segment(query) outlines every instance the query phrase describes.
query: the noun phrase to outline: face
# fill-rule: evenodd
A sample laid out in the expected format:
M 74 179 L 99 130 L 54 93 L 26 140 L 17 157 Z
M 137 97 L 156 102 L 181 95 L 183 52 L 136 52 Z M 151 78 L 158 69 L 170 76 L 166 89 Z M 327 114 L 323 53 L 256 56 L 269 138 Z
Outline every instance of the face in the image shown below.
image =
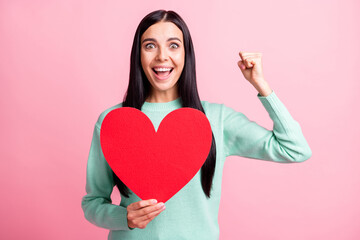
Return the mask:
M 183 42 L 183 35 L 181 30 L 176 25 L 171 22 L 158 22 L 147 29 L 143 34 L 141 38 L 141 62 L 144 72 L 152 87 L 151 92 L 151 96 L 157 95 L 177 97 L 177 86 L 176 84 L 181 74 L 184 67 L 185 53 Z

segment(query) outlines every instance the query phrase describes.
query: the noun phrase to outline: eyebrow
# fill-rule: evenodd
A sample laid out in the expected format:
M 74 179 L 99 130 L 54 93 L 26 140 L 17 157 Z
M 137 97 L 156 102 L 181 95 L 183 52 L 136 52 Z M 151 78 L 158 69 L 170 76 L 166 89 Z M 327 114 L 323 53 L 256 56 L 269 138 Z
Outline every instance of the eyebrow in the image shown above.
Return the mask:
M 152 41 L 157 42 L 156 39 L 152 38 L 147 38 L 143 40 L 142 43 L 144 43 L 146 41 Z M 176 37 L 172 37 L 170 38 L 166 41 L 178 40 L 180 42 L 182 41 L 178 38 Z

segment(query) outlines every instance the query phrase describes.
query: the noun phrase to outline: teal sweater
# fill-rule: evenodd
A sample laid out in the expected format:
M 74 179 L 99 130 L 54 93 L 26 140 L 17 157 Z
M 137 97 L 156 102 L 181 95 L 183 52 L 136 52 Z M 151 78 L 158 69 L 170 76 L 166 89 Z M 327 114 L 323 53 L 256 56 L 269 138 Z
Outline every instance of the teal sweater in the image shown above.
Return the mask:
M 206 197 L 201 186 L 200 169 L 191 181 L 169 200 L 165 204 L 167 208 L 156 217 L 143 229 L 136 228 L 132 229 L 127 226 L 127 205 L 142 200 L 131 191 L 130 198 L 122 196 L 120 205 L 112 204 L 111 195 L 114 185 L 112 172 L 103 155 L 99 141 L 101 124 L 107 113 L 114 109 L 121 107 L 122 103 L 117 104 L 101 113 L 95 125 L 87 166 L 86 185 L 86 194 L 82 199 L 82 207 L 86 219 L 96 226 L 110 230 L 108 239 L 118 240 L 147 239 L 145 240 L 180 239 L 213 240 L 219 238 L 218 214 L 221 192 L 221 186 L 224 163 L 227 156 L 235 155 L 248 158 L 259 159 L 282 163 L 289 163 L 302 162 L 310 158 L 312 154 L 311 150 L 304 137 L 299 123 L 294 120 L 286 108 L 273 91 L 270 95 L 264 97 L 259 94 L 257 96 L 273 121 L 273 130 L 269 131 L 255 122 L 248 119 L 244 114 L 222 104 L 211 103 L 206 101 L 201 102 L 212 129 L 216 143 L 216 165 L 211 194 L 211 198 Z M 170 112 L 181 107 L 181 100 L 179 99 L 164 103 L 153 103 L 145 102 L 140 110 L 148 116 L 157 130 L 162 119 Z

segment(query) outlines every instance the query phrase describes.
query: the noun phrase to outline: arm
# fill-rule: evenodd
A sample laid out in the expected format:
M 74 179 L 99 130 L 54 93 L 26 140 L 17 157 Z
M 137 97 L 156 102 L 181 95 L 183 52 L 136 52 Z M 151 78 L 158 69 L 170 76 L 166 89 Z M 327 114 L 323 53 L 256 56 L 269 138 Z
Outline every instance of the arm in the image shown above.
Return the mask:
M 99 123 L 96 123 L 91 144 L 87 165 L 86 180 L 86 194 L 82 199 L 81 205 L 86 219 L 90 222 L 99 227 L 100 227 L 112 230 L 133 230 L 128 227 L 127 218 L 127 209 L 124 207 L 112 204 L 112 201 L 110 197 L 114 186 L 112 171 L 102 153 L 100 142 L 100 127 Z
M 270 131 L 249 120 L 244 114 L 237 112 L 230 108 L 224 106 L 224 128 L 225 150 L 226 156 L 231 155 L 237 155 L 252 158 L 281 162 L 301 162 L 310 158 L 312 154 L 311 150 L 302 133 L 299 123 L 294 120 L 286 108 L 273 91 L 265 80 L 262 67 L 262 53 L 239 52 L 241 59 L 238 63 L 239 68 L 243 74 L 245 79 L 249 81 L 254 87 L 259 92 L 257 96 L 269 114 L 273 122 L 273 130 Z
M 226 156 L 235 155 L 251 158 L 280 162 L 302 162 L 310 158 L 312 153 L 310 148 L 302 133 L 299 123 L 294 120 L 286 108 L 276 95 L 273 90 L 269 95 L 265 97 L 258 94 L 257 96 L 267 111 L 274 124 L 272 131 L 267 130 L 253 121 L 250 121 L 244 114 L 235 111 L 231 108 L 224 106 L 224 132 L 225 150 Z

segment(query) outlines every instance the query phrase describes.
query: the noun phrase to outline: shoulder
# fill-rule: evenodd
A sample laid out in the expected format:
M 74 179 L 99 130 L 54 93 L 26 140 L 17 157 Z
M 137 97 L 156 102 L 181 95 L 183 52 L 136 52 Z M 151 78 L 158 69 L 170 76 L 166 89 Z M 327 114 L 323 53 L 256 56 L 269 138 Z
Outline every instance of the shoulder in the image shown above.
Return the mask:
M 244 118 L 246 116 L 241 112 L 234 109 L 234 108 L 227 105 L 223 103 L 217 103 L 206 101 L 201 101 L 203 107 L 206 114 L 208 118 L 220 120 L 218 121 L 225 121 L 228 119 L 230 119 L 235 116 Z
M 205 112 L 210 114 L 211 113 L 221 114 L 226 113 L 230 111 L 230 112 L 235 111 L 234 109 L 228 106 L 223 103 L 217 103 L 211 102 L 204 100 L 201 101 L 201 102 Z
M 201 100 L 201 103 L 205 111 L 217 111 L 221 110 L 223 104 L 217 103 L 212 102 L 204 100 Z
M 204 100 L 201 101 L 201 102 L 205 112 L 206 116 L 211 120 L 219 121 L 224 118 L 224 113 L 226 113 L 226 108 L 225 104 L 221 103 L 217 103 Z
M 97 120 L 96 125 L 100 130 L 101 126 L 101 125 L 104 119 L 108 113 L 115 109 L 122 107 L 123 102 L 122 104 L 122 102 L 105 109 L 103 112 L 101 112 Z

